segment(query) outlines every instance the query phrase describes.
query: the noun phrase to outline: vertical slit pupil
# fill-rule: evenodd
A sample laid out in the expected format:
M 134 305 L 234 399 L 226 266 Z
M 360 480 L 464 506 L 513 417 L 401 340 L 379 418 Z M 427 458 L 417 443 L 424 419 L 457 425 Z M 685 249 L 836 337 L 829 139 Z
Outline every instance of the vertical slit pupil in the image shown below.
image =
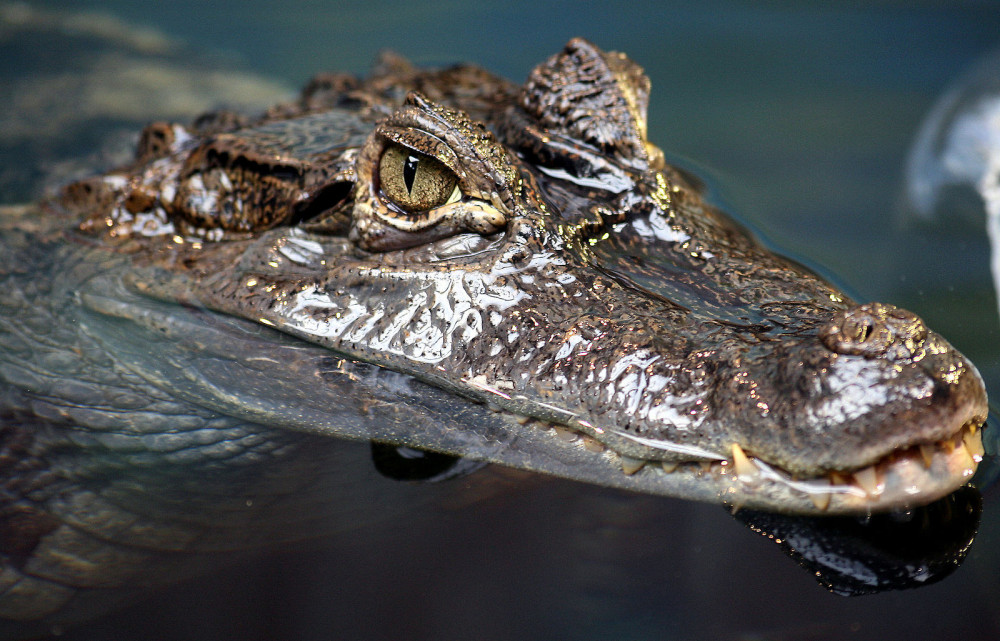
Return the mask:
M 408 192 L 412 194 L 412 189 L 419 160 L 417 156 L 410 154 L 407 158 L 404 164 L 403 173 L 404 182 Z

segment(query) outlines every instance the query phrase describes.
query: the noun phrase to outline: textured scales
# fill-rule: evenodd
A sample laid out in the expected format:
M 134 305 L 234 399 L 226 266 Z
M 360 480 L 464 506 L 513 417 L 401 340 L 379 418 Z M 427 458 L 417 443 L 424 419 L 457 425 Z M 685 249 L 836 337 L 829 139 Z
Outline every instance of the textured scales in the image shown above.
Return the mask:
M 19 534 L 4 553 L 21 558 L 0 577 L 36 597 L 27 619 L 55 610 L 102 567 L 139 568 L 155 550 L 208 550 L 245 545 L 238 515 L 212 500 L 244 505 L 260 469 L 274 485 L 276 522 L 299 523 L 326 495 L 317 479 L 350 474 L 336 458 L 338 438 L 400 445 L 644 492 L 801 513 L 855 513 L 925 504 L 965 483 L 982 454 L 979 428 L 987 415 L 985 390 L 974 367 L 916 316 L 886 304 L 858 305 L 810 272 L 764 249 L 721 212 L 646 138 L 647 79 L 629 59 L 575 39 L 518 87 L 472 66 L 425 72 L 388 56 L 366 80 L 334 73 L 316 77 L 299 99 L 254 118 L 222 112 L 185 126 L 158 122 L 144 131 L 134 164 L 66 187 L 59 198 L 35 208 L 5 209 L 0 228 L 0 399 L 6 426 L 0 436 L 0 469 L 9 477 L 0 512 Z M 390 143 L 433 157 L 456 176 L 461 198 L 425 212 L 405 212 L 379 188 L 380 158 Z M 163 533 L 138 549 L 122 542 L 137 533 Z
M 259 122 L 231 130 L 178 134 L 166 154 L 84 184 L 102 194 L 101 208 L 79 199 L 80 185 L 68 187 L 63 204 L 90 213 L 83 226 L 105 238 L 110 252 L 125 246 L 133 255 L 132 285 L 168 301 L 179 298 L 267 324 L 360 361 L 375 363 L 518 414 L 562 424 L 597 440 L 622 456 L 645 461 L 729 461 L 733 446 L 797 478 L 848 475 L 909 447 L 945 441 L 984 418 L 984 394 L 976 370 L 913 315 L 885 305 L 858 307 L 816 276 L 766 251 L 715 209 L 644 139 L 648 80 L 628 58 L 575 41 L 535 71 L 516 99 L 483 111 L 479 95 L 468 101 L 483 120 L 468 115 L 455 73 L 406 71 L 395 87 L 391 75 L 350 86 L 277 108 Z M 416 230 L 411 213 L 398 211 L 378 187 L 378 160 L 391 142 L 433 157 L 457 174 L 462 200 L 425 213 L 431 222 Z M 757 488 L 739 486 L 719 498 L 756 502 Z M 132 211 L 136 186 L 156 193 L 143 211 Z M 315 234 L 308 226 L 332 217 L 340 223 Z M 419 87 L 450 102 L 441 105 L 407 87 Z M 202 213 L 190 228 L 193 199 Z M 202 189 L 197 198 L 186 196 L 193 182 Z

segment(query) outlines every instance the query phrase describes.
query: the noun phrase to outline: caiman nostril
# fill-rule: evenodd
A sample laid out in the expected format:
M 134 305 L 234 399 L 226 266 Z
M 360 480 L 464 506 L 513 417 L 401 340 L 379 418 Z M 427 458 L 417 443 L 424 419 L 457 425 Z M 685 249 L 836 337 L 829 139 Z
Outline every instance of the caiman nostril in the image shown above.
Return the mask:
M 840 354 L 859 355 L 869 358 L 885 357 L 894 360 L 911 359 L 916 355 L 927 335 L 927 328 L 921 319 L 911 312 L 882 303 L 869 303 L 839 313 L 819 330 L 819 338 L 828 349 Z

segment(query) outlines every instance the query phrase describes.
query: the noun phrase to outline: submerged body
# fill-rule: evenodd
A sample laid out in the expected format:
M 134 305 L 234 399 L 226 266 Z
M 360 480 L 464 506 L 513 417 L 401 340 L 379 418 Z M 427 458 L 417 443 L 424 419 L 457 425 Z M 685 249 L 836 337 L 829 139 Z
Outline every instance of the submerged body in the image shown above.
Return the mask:
M 133 165 L 73 185 L 42 207 L 6 212 L 0 232 L 0 379 L 6 426 L 0 445 L 10 480 L 3 510 L 25 562 L 54 563 L 68 524 L 104 539 L 141 534 L 147 547 L 224 546 L 202 532 L 211 525 L 172 524 L 170 511 L 135 507 L 157 487 L 196 472 L 200 492 L 203 476 L 247 475 L 302 453 L 300 433 L 418 448 L 616 487 L 795 513 L 854 513 L 924 504 L 964 484 L 978 463 L 987 397 L 975 368 L 915 315 L 884 304 L 857 305 L 811 272 L 768 251 L 704 201 L 696 183 L 668 165 L 646 135 L 647 79 L 631 60 L 576 39 L 517 87 L 472 66 L 422 72 L 390 58 L 366 81 L 338 74 L 318 77 L 295 103 L 280 105 L 255 120 L 222 112 L 187 126 L 159 123 L 146 128 Z M 287 468 L 314 475 L 320 458 Z M 310 485 L 302 476 L 285 482 L 291 489 Z

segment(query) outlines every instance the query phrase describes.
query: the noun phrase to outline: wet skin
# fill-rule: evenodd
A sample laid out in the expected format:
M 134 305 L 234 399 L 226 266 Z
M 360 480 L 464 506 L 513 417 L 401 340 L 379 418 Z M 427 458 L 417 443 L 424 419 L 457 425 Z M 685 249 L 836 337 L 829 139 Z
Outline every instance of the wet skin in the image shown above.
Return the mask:
M 881 303 L 859 305 L 809 271 L 768 251 L 704 200 L 695 181 L 665 163 L 662 152 L 646 138 L 647 79 L 631 60 L 576 39 L 517 86 L 472 66 L 424 72 L 390 57 L 366 80 L 335 74 L 319 76 L 294 103 L 278 105 L 259 118 L 217 113 L 188 126 L 156 122 L 144 131 L 133 165 L 68 186 L 53 202 L 5 216 L 4 265 L 46 265 L 51 283 L 32 283 L 27 269 L 0 267 L 8 288 L 0 313 L 6 404 L 21 426 L 44 425 L 29 436 L 42 467 L 50 466 L 53 441 L 65 456 L 86 456 L 87 447 L 154 457 L 158 447 L 199 457 L 199 442 L 247 459 L 281 456 L 270 435 L 284 430 L 409 446 L 615 487 L 792 513 L 860 513 L 928 503 L 967 482 L 982 455 L 980 428 L 987 414 L 985 389 L 975 367 L 913 314 Z M 39 532 L 50 526 L 45 509 L 30 505 Z M 72 488 L 79 479 L 55 466 L 53 473 Z M 152 396 L 171 408 L 168 412 L 135 400 Z

